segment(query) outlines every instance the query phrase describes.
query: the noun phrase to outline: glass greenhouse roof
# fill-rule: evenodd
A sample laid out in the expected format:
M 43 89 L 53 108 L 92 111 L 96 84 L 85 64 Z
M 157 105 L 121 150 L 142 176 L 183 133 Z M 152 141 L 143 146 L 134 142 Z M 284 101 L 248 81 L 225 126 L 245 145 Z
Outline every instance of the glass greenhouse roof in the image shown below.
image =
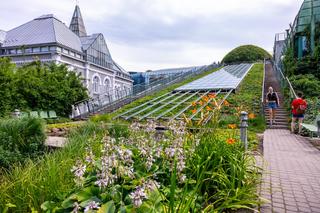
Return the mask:
M 315 22 L 319 22 L 320 20 L 320 0 L 305 0 L 302 5 L 294 23 L 295 31 L 298 32 L 302 32 L 305 30 L 306 26 L 310 25 L 312 17 L 312 13 L 314 16 Z
M 213 90 L 217 90 L 221 89 L 223 90 L 236 89 L 248 72 L 251 68 L 253 64 L 242 64 L 238 65 L 233 65 L 227 66 L 202 78 L 201 78 L 190 83 L 182 86 L 176 89 L 175 91 L 194 91 Z

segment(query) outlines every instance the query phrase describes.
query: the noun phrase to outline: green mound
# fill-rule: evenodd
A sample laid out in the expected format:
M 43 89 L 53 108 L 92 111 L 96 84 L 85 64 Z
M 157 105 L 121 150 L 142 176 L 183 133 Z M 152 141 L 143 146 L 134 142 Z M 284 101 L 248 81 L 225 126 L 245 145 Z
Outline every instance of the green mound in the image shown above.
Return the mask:
M 234 63 L 249 62 L 255 62 L 263 60 L 265 58 L 271 58 L 271 55 L 265 50 L 257 46 L 253 45 L 242 45 L 244 46 L 240 46 L 234 49 L 230 52 L 223 58 L 222 62 L 228 64 Z

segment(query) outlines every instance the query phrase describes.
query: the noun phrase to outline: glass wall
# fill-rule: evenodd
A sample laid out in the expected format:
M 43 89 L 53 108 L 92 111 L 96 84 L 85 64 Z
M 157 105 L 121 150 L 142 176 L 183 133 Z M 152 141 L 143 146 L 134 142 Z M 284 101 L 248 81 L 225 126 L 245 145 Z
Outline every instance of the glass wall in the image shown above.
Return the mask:
M 102 35 L 100 34 L 87 50 L 86 49 L 87 59 L 88 61 L 101 66 L 109 68 L 112 68 L 112 60 L 108 49 L 105 41 Z

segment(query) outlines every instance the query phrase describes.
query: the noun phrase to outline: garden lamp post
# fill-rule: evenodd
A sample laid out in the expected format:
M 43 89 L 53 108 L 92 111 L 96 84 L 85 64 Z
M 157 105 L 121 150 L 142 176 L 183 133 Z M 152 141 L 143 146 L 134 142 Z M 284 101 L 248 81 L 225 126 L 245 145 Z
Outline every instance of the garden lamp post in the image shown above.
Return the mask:
M 241 118 L 240 129 L 240 137 L 241 141 L 244 145 L 245 150 L 249 149 L 248 148 L 247 134 L 248 122 L 248 113 L 244 111 L 241 112 L 240 120 Z

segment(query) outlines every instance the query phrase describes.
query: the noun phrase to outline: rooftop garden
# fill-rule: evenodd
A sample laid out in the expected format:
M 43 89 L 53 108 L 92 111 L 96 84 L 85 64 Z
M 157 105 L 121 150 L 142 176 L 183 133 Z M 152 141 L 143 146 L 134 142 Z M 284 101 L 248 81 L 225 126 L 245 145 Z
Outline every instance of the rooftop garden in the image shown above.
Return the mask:
M 258 197 L 256 193 L 256 187 L 258 183 L 259 170 L 256 166 L 252 152 L 257 147 L 258 141 L 255 133 L 264 130 L 263 120 L 260 115 L 259 101 L 261 97 L 261 89 L 263 68 L 262 64 L 256 64 L 245 78 L 238 90 L 225 101 L 222 106 L 214 111 L 214 115 L 210 120 L 210 125 L 203 126 L 200 122 L 195 123 L 189 120 L 165 122 L 161 123 L 168 129 L 164 131 L 156 131 L 157 122 L 149 121 L 141 123 L 120 121 L 111 119 L 117 114 L 167 92 L 185 83 L 178 84 L 158 93 L 136 101 L 109 115 L 99 115 L 92 117 L 89 121 L 76 125 L 68 134 L 68 142 L 64 148 L 51 152 L 47 152 L 37 158 L 29 158 L 14 165 L 8 169 L 2 169 L 0 175 L 0 212 L 28 212 L 32 211 L 47 212 L 188 212 L 224 212 L 239 209 L 253 209 L 258 203 Z M 245 150 L 239 136 L 239 113 L 245 109 L 249 114 L 249 150 Z M 212 113 L 213 109 L 206 108 L 202 116 Z M 66 127 L 70 125 L 54 124 L 50 128 Z M 196 104 L 188 113 L 192 112 L 198 105 Z

